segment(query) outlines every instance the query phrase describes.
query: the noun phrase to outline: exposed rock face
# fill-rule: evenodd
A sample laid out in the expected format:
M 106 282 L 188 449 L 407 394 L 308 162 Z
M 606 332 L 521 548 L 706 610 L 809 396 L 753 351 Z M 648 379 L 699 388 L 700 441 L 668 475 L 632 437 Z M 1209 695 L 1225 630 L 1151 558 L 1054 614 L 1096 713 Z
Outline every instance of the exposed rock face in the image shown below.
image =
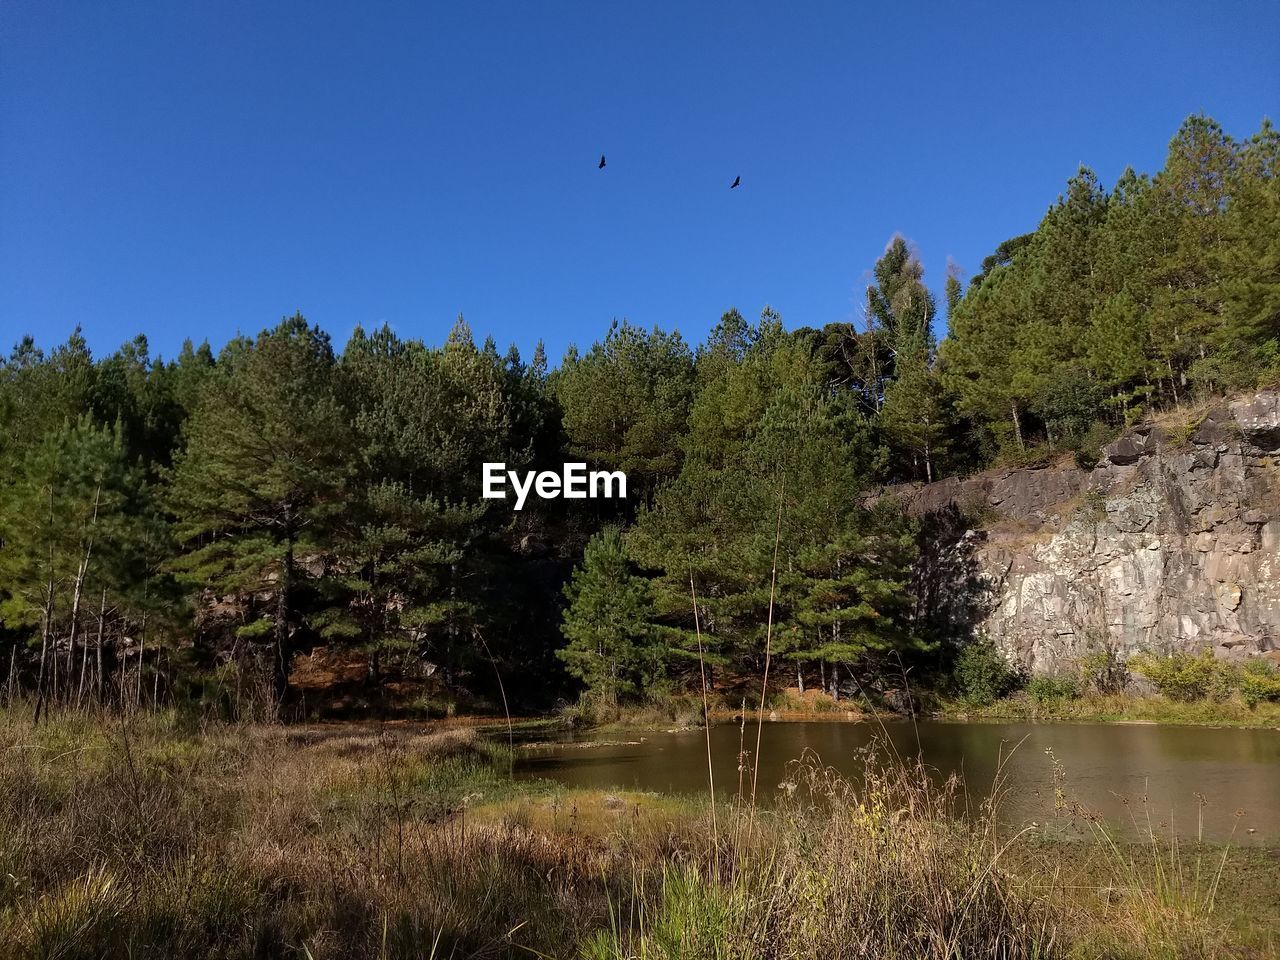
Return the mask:
M 1106 448 L 1098 465 L 1090 472 L 1071 465 L 1007 472 L 932 484 L 904 495 L 910 510 L 928 518 L 948 509 L 979 517 L 983 529 L 954 536 L 931 557 L 942 572 L 924 596 L 947 611 L 946 618 L 986 633 L 1014 658 L 1037 672 L 1052 672 L 1104 646 L 1126 657 L 1142 649 L 1163 653 L 1211 648 L 1220 656 L 1240 657 L 1280 648 L 1280 456 L 1280 393 L 1267 392 L 1212 409 L 1187 437 L 1174 438 L 1151 426 L 1134 429 Z M 956 577 L 960 554 L 966 554 L 972 572 Z M 961 602 L 955 593 L 979 593 Z

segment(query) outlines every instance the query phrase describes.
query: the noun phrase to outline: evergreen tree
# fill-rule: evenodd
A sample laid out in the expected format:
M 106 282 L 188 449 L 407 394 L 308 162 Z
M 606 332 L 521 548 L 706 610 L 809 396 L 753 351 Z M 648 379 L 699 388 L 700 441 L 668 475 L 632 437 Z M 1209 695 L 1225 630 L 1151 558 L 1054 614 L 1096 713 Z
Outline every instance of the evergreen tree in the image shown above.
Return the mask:
M 596 467 L 626 471 L 640 501 L 648 498 L 659 483 L 679 470 L 680 447 L 671 440 L 684 434 L 693 389 L 694 367 L 692 354 L 678 334 L 668 334 L 656 328 L 646 332 L 625 322 L 613 324 L 604 340 L 597 343 L 583 356 L 567 356 L 551 381 L 551 390 L 560 407 L 570 454 Z
M 320 627 L 326 637 L 354 639 L 370 653 L 370 677 L 380 683 L 382 658 L 389 653 L 420 650 L 436 656 L 453 674 L 462 643 L 478 616 L 466 589 L 466 571 L 486 510 L 478 500 L 481 461 L 504 458 L 510 422 L 502 396 L 498 365 L 476 352 L 468 336 L 452 338 L 444 351 L 430 351 L 419 342 L 403 342 L 385 327 L 370 336 L 358 328 L 343 353 L 341 373 L 361 458 L 337 541 L 352 570 L 341 580 L 351 599 L 327 612 Z
M 1280 368 L 1280 134 L 1268 120 L 1243 149 L 1224 228 L 1225 237 L 1222 270 L 1223 313 L 1221 326 L 1214 340 L 1215 350 L 1228 359 L 1215 379 L 1229 386 L 1251 386 L 1263 368 Z
M 899 362 L 895 379 L 886 389 L 885 401 L 879 417 L 879 423 L 896 455 L 896 462 L 908 467 L 903 473 L 908 477 L 932 482 L 935 477 L 936 464 L 947 455 L 949 433 L 954 429 L 941 383 L 921 355 L 905 357 L 906 362 Z
M 169 503 L 177 518 L 176 533 L 185 550 L 178 567 L 193 587 L 250 598 L 239 633 L 246 638 L 270 636 L 273 642 L 273 675 L 277 696 L 284 696 L 294 646 L 293 633 L 304 626 L 301 593 L 308 583 L 330 573 L 329 534 L 346 507 L 347 482 L 351 474 L 349 421 L 335 391 L 333 354 L 328 336 L 297 315 L 262 333 L 251 346 L 231 345 L 224 353 L 221 375 L 210 380 L 187 428 L 187 448 L 175 461 Z M 256 597 L 271 595 L 270 611 L 258 608 Z
M 28 451 L 0 498 L 0 579 L 6 591 L 0 602 L 0 620 L 11 629 L 32 628 L 31 640 L 39 640 L 37 691 L 38 705 L 49 699 L 80 703 L 88 694 L 102 698 L 105 688 L 104 629 L 89 630 L 95 613 L 101 619 L 109 608 L 136 624 L 148 609 L 138 596 L 140 585 L 154 569 L 148 551 L 149 541 L 163 540 L 163 530 L 142 476 L 129 465 L 120 429 L 96 427 L 87 415 L 45 436 Z M 173 607 L 175 598 L 157 582 L 151 596 Z
M 589 542 L 581 562 L 564 591 L 568 604 L 561 627 L 567 644 L 557 653 L 570 673 L 584 682 L 591 693 L 613 703 L 651 688 L 661 675 L 665 655 L 651 622 L 652 606 L 648 583 L 630 570 L 620 535 L 616 528 L 607 528 Z
M 856 467 L 866 461 L 867 429 L 855 403 L 830 396 L 823 364 L 804 337 L 777 337 L 771 314 L 766 335 L 757 336 L 738 364 L 717 361 L 694 402 L 684 464 L 678 478 L 659 492 L 652 509 L 643 511 L 628 541 L 641 565 L 655 572 L 655 613 L 666 628 L 674 663 L 691 666 L 697 642 L 692 623 L 690 577 L 697 591 L 704 653 L 712 667 L 734 662 L 744 669 L 761 669 L 769 619 L 773 557 L 776 541 L 781 567 L 774 603 L 775 652 L 800 661 L 839 657 L 842 663 L 855 661 L 853 647 L 870 650 L 869 636 L 858 636 L 862 625 L 886 638 L 906 635 L 905 624 L 869 584 L 890 584 L 903 575 L 899 553 L 867 546 L 866 512 L 856 505 L 856 491 L 868 480 Z
M 932 341 L 932 325 L 936 310 L 934 298 L 923 282 L 923 267 L 901 235 L 895 235 L 876 264 L 873 272 L 876 282 L 869 288 L 868 301 L 870 314 L 895 355 L 928 351 Z

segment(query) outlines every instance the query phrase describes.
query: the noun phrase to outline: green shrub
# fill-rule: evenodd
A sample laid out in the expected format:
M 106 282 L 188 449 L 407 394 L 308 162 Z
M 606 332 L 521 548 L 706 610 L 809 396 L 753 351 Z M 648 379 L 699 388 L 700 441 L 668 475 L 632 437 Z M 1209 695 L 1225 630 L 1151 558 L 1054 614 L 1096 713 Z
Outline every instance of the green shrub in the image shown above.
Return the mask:
M 1239 674 L 1231 665 L 1217 659 L 1209 649 L 1198 654 L 1176 653 L 1164 658 L 1146 654 L 1138 654 L 1129 661 L 1129 666 L 1152 682 L 1162 694 L 1172 700 L 1186 702 L 1209 699 L 1219 702 L 1227 699 L 1239 684 Z
M 1260 658 L 1250 660 L 1244 664 L 1239 677 L 1239 687 L 1242 698 L 1249 707 L 1254 707 L 1259 703 L 1265 701 L 1280 701 L 1280 672 L 1272 661 Z
M 1027 688 L 1028 695 L 1039 704 L 1049 703 L 1075 699 L 1079 697 L 1080 693 L 1079 685 L 1075 678 L 1067 676 L 1036 676 L 1029 681 Z
M 962 700 L 970 706 L 987 706 L 1015 687 L 1019 678 L 1018 674 L 1010 668 L 1009 663 L 993 642 L 986 638 L 980 638 L 968 644 L 961 650 L 955 665 L 954 678 Z
M 1112 648 L 1105 645 L 1083 657 L 1080 662 L 1080 677 L 1082 690 L 1086 691 L 1091 690 L 1100 694 L 1107 695 L 1122 693 L 1128 685 L 1130 679 L 1127 665 Z
M 1094 422 L 1084 434 L 1073 445 L 1073 455 L 1078 466 L 1082 469 L 1092 470 L 1096 465 L 1101 457 L 1101 451 L 1104 446 L 1116 439 L 1120 431 L 1104 422 Z

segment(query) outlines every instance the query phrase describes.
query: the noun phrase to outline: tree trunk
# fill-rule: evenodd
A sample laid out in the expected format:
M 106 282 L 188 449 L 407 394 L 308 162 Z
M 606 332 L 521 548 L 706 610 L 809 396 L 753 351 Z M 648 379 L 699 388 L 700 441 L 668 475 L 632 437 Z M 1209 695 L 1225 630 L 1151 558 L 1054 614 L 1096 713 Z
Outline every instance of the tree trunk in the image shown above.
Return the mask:
M 73 586 L 73 590 L 69 636 L 68 658 L 66 674 L 67 694 L 68 702 L 70 699 L 72 679 L 74 675 L 74 660 L 79 610 L 83 584 L 87 563 L 87 557 L 78 567 Z M 81 691 L 82 689 L 83 677 L 81 677 Z
M 277 702 L 282 704 L 287 690 L 289 661 L 289 612 L 290 593 L 294 572 L 294 564 L 293 541 L 291 536 L 287 542 L 278 585 L 275 633 L 274 686 Z
M 84 546 L 84 555 L 78 567 L 74 584 L 69 641 L 67 679 L 69 700 L 71 678 L 73 674 L 74 666 L 75 644 L 78 625 L 78 617 L 83 588 L 92 554 L 97 517 L 100 505 L 101 486 L 96 487 L 93 511 L 88 538 Z M 76 704 L 78 709 L 83 695 L 85 679 L 84 668 L 87 663 L 87 646 L 82 661 L 82 669 L 76 693 Z
M 931 421 L 927 415 L 921 418 L 924 428 L 922 437 L 923 445 L 923 453 L 925 464 L 927 483 L 933 483 L 932 468 L 932 464 Z
M 803 669 L 803 664 L 799 661 L 797 661 L 797 682 L 799 693 L 803 696 L 805 692 Z
M 49 511 L 48 578 L 46 582 L 45 599 L 41 619 L 41 650 L 37 684 L 36 701 L 34 712 L 34 723 L 38 724 L 44 703 L 45 689 L 46 663 L 52 631 L 52 617 L 54 606 L 55 572 L 54 557 L 54 543 L 52 533 L 54 514 L 54 490 L 49 486 Z
M 103 704 L 104 684 L 104 668 L 103 655 L 105 624 L 106 589 L 104 587 L 100 609 L 96 654 L 97 673 L 96 680 L 97 700 L 100 708 Z
M 1015 436 L 1019 449 L 1025 449 L 1021 427 L 1018 406 L 1016 401 L 1011 401 L 1011 405 L 1012 419 L 1015 432 Z
M 146 629 L 146 612 L 144 611 L 141 622 L 139 635 L 140 639 L 138 670 L 138 677 L 136 687 L 136 700 L 135 705 L 136 709 L 140 710 L 142 702 L 142 689 L 145 647 Z
M 82 644 L 82 655 L 79 685 L 77 695 L 77 709 L 81 706 L 84 694 L 88 667 L 89 665 L 89 646 L 87 639 Z M 98 641 L 100 644 L 101 638 L 101 627 L 99 627 L 99 634 Z
M 52 614 L 53 610 L 53 583 L 51 578 L 47 585 L 46 600 L 45 606 L 42 612 L 41 649 L 37 682 L 36 701 L 34 713 L 34 723 L 39 724 L 42 708 L 44 704 L 45 691 L 44 684 L 46 672 L 46 663 L 50 639 Z
M 117 700 L 120 711 L 125 712 L 127 708 L 127 694 L 128 690 L 127 673 L 127 657 L 120 657 L 118 665 Z

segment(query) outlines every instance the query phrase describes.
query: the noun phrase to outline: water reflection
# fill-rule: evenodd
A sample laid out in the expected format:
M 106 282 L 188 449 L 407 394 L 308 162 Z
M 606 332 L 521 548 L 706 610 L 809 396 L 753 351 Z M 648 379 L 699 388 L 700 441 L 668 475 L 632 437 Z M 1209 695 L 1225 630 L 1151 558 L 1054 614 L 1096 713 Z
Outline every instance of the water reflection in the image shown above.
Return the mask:
M 1148 822 L 1162 836 L 1172 827 L 1182 837 L 1195 837 L 1201 815 L 1205 839 L 1225 840 L 1235 827 L 1237 842 L 1280 842 L 1280 733 L 1273 731 L 1130 725 L 980 723 L 894 723 L 884 726 L 862 723 L 820 722 L 816 723 L 766 723 L 762 735 L 759 793 L 763 799 L 779 796 L 787 763 L 810 751 L 846 775 L 855 776 L 862 763 L 858 753 L 888 733 L 889 750 L 911 759 L 920 753 L 939 778 L 961 773 L 972 804 L 987 798 L 1004 758 L 1004 820 L 1016 824 L 1037 821 L 1052 831 L 1069 832 L 1074 828 L 1054 811 L 1054 758 L 1062 765 L 1067 794 L 1126 832 L 1145 832 Z M 532 749 L 518 765 L 518 776 L 551 778 L 577 787 L 634 789 L 689 794 L 707 790 L 706 750 L 702 730 L 649 734 L 641 743 L 566 743 Z M 739 748 L 754 749 L 756 728 L 724 725 L 712 729 L 712 754 L 718 794 L 728 797 L 739 789 Z

